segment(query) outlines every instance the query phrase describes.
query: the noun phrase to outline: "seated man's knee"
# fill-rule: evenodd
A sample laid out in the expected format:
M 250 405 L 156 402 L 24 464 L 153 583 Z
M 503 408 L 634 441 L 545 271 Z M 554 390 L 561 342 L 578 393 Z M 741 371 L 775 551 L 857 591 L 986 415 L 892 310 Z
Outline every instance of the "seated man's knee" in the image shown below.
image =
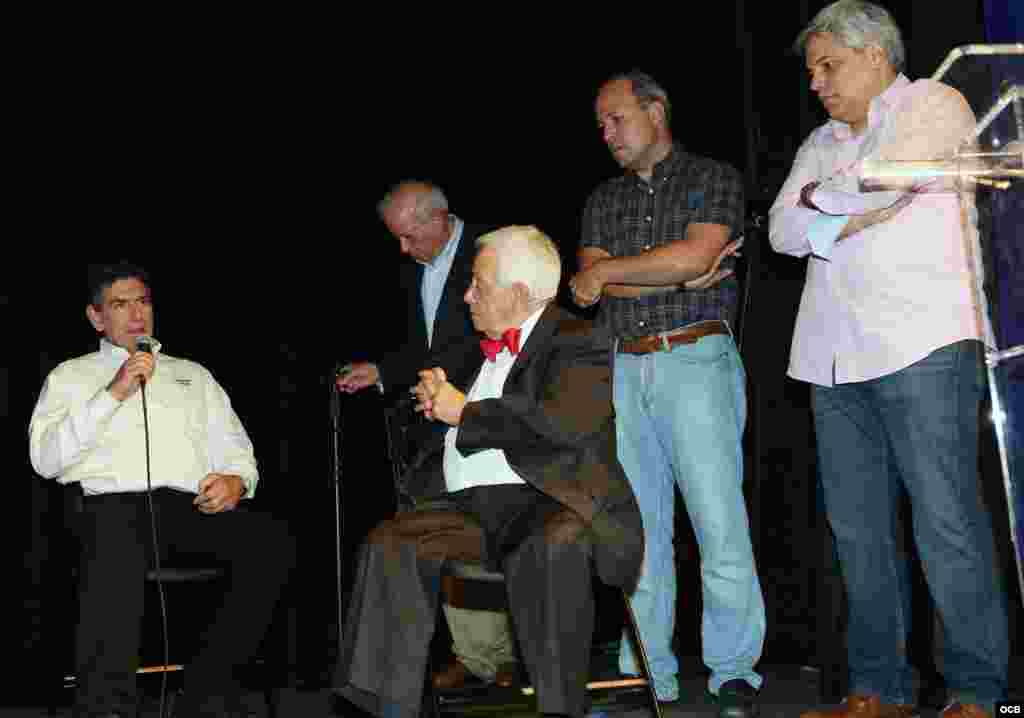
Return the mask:
M 563 510 L 550 517 L 545 521 L 543 529 L 544 542 L 549 545 L 563 545 L 580 543 L 587 527 L 582 518 L 576 513 L 570 510 Z
M 381 546 L 394 544 L 396 538 L 395 523 L 394 519 L 387 519 L 377 524 L 367 535 L 365 540 L 367 544 Z

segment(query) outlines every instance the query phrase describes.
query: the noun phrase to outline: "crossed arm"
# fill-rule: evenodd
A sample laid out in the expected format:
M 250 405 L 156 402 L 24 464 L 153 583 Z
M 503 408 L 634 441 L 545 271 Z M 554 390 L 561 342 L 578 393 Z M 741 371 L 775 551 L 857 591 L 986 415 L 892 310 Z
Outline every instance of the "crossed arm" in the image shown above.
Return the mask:
M 591 246 L 583 247 L 578 254 L 580 270 L 569 282 L 574 301 L 581 307 L 592 306 L 603 295 L 624 298 L 633 298 L 672 291 L 705 289 L 716 284 L 732 274 L 732 270 L 718 268 L 726 257 L 738 254 L 743 242 L 742 237 L 729 243 L 730 227 L 709 223 L 693 223 L 687 229 L 686 238 L 635 256 L 615 257 L 603 249 Z

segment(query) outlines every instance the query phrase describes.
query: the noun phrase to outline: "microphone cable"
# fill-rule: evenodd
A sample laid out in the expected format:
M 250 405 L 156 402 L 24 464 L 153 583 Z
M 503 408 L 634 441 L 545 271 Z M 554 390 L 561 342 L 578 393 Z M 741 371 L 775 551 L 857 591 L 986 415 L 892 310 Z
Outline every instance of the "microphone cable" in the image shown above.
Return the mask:
M 337 602 L 337 645 L 340 652 L 343 638 L 343 625 L 345 614 L 345 604 L 343 596 L 344 580 L 343 543 L 344 539 L 344 513 L 343 509 L 344 491 L 341 482 L 341 466 L 342 456 L 340 443 L 344 424 L 340 393 L 336 385 L 336 380 L 351 371 L 351 363 L 337 368 L 328 381 L 331 424 L 330 446 L 332 459 L 335 518 L 336 586 Z
M 151 535 L 153 548 L 157 590 L 160 608 L 162 636 L 163 658 L 163 666 L 159 699 L 159 718 L 170 718 L 166 714 L 166 700 L 167 678 L 169 667 L 169 643 L 167 609 L 162 573 L 158 527 L 152 492 L 150 440 L 146 394 L 146 382 L 142 378 L 140 387 L 142 406 L 145 443 L 147 500 L 150 521 Z

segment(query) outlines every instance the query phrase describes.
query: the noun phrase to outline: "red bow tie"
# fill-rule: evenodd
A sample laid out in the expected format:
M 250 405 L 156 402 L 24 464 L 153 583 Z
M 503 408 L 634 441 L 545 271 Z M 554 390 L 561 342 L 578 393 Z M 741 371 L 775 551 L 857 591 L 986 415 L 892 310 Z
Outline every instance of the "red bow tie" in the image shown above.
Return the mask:
M 487 360 L 494 362 L 503 349 L 507 347 L 509 351 L 512 355 L 518 355 L 520 348 L 520 336 L 521 330 L 518 328 L 512 328 L 505 331 L 502 335 L 501 339 L 495 339 L 485 338 L 480 340 L 481 349 Z

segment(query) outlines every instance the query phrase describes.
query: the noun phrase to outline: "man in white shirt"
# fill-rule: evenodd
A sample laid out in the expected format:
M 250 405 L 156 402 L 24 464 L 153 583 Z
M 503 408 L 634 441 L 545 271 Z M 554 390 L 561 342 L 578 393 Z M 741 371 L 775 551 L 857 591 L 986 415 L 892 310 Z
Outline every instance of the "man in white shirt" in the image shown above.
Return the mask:
M 906 651 L 911 611 L 906 562 L 895 537 L 901 494 L 910 496 L 915 545 L 944 628 L 942 667 L 950 700 L 942 718 L 982 718 L 1006 697 L 1008 654 L 1006 602 L 995 565 L 991 525 L 978 486 L 978 429 L 985 384 L 981 320 L 973 293 L 969 259 L 977 237 L 961 220 L 959 196 L 928 185 L 906 194 L 859 191 L 865 161 L 949 157 L 971 134 L 975 118 L 964 98 L 954 88 L 929 80 L 910 81 L 901 71 L 906 57 L 898 28 L 885 8 L 860 0 L 839 0 L 820 11 L 798 38 L 811 84 L 831 119 L 807 137 L 771 210 L 770 240 L 777 251 L 808 258 L 807 278 L 794 332 L 788 375 L 811 384 L 820 479 L 846 587 L 848 613 L 847 636 L 850 694 L 842 704 L 805 713 L 802 718 L 906 718 L 916 713 L 915 675 Z
M 284 525 L 265 515 L 237 508 L 256 489 L 258 474 L 252 445 L 224 390 L 200 364 L 159 353 L 162 346 L 151 339 L 155 317 L 148 276 L 142 268 L 123 263 L 92 267 L 87 318 L 101 336 L 99 351 L 62 363 L 48 375 L 30 422 L 30 453 L 33 467 L 41 477 L 81 487 L 81 511 L 73 517 L 81 544 L 78 627 L 75 638 L 78 716 L 134 716 L 137 709 L 136 677 L 146 570 L 152 566 L 154 540 L 158 540 L 162 560 L 179 553 L 200 554 L 229 568 L 230 581 L 219 607 L 211 607 L 212 620 L 186 673 L 183 713 L 192 716 L 235 715 L 240 691 L 233 671 L 257 650 L 294 559 L 294 545 Z
M 412 718 L 419 714 L 428 650 L 435 624 L 440 578 L 446 560 L 475 561 L 504 572 L 513 622 L 526 666 L 537 692 L 538 710 L 545 715 L 582 716 L 594 617 L 592 578 L 594 570 L 607 585 L 635 586 L 643 550 L 643 529 L 636 501 L 616 456 L 609 366 L 610 336 L 553 306 L 561 271 L 557 249 L 548 237 L 534 227 L 507 227 L 479 238 L 472 282 L 465 295 L 475 326 L 487 337 L 481 343 L 486 359 L 466 395 L 448 381 L 443 368 L 424 370 L 414 393 L 425 416 L 452 426 L 436 443 L 422 448 L 402 482 L 404 505 L 395 517 L 376 526 L 363 545 L 334 686 L 351 712 L 357 706 L 377 716 Z

